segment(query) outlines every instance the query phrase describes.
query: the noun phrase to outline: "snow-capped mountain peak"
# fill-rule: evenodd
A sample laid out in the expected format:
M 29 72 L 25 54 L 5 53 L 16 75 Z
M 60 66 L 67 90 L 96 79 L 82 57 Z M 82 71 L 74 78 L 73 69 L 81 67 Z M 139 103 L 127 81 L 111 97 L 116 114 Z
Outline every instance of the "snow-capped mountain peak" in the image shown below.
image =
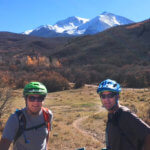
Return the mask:
M 101 13 L 101 15 L 114 16 L 115 14 L 107 12 L 105 12 L 105 11 Z
M 74 16 L 70 17 L 66 19 L 56 22 L 56 24 L 54 24 L 55 31 L 59 32 L 60 33 L 64 32 L 68 34 L 76 34 L 75 31 L 77 27 L 89 21 L 89 19 L 82 18 Z
M 89 19 L 82 18 L 80 17 L 76 17 L 80 22 L 85 23 L 89 21 Z
M 95 17 L 92 19 L 87 19 L 75 16 L 70 17 L 63 20 L 61 20 L 57 22 L 53 25 L 44 25 L 39 27 L 34 30 L 29 30 L 23 33 L 26 34 L 38 36 L 47 37 L 66 36 L 73 36 L 89 34 L 95 34 L 99 32 L 101 32 L 107 29 L 117 25 L 121 25 L 133 23 L 134 22 L 124 17 L 116 15 L 111 13 L 105 12 L 104 12 L 99 15 Z
M 34 30 L 38 30 L 37 31 L 42 29 L 43 28 L 50 30 L 53 30 L 55 28 L 51 25 L 44 25 L 40 26 Z
M 82 24 L 87 22 L 88 21 L 90 20 L 88 19 L 82 18 L 74 16 L 73 16 L 71 17 L 70 17 L 66 19 L 56 22 L 55 26 L 56 25 L 60 27 L 69 26 L 80 26 Z
M 96 16 L 96 17 L 92 19 L 88 22 L 78 27 L 78 31 L 82 30 L 83 32 L 84 30 L 84 34 L 95 34 L 99 32 L 101 32 L 107 29 L 117 25 L 122 25 L 132 23 L 134 22 L 124 17 L 119 16 L 111 13 L 104 12 L 98 16 Z
M 120 25 L 120 24 L 114 15 L 108 15 L 102 14 L 98 16 L 99 20 L 107 24 L 112 27 L 112 26 L 119 25 Z
M 104 17 L 102 18 L 107 18 L 109 20 L 110 18 L 111 24 L 113 22 L 117 24 L 115 25 L 122 25 L 131 23 L 135 23 L 133 21 L 127 18 L 117 15 L 116 15 L 112 13 L 104 12 L 100 15 Z M 108 22 L 109 22 L 109 21 L 108 20 Z
M 28 30 L 22 33 L 23 34 L 29 35 L 29 34 L 34 30 Z

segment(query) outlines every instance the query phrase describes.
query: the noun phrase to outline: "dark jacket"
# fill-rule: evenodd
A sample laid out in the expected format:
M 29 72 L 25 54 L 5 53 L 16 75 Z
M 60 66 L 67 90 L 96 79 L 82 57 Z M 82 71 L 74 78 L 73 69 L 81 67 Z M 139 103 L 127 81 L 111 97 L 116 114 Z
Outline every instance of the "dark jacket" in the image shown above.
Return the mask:
M 144 122 L 135 115 L 136 114 L 131 113 L 129 109 L 123 106 L 120 106 L 118 110 L 113 114 L 108 114 L 108 120 L 106 128 L 106 144 L 108 149 L 111 150 L 141 150 L 142 148 L 145 137 L 150 133 L 150 127 Z

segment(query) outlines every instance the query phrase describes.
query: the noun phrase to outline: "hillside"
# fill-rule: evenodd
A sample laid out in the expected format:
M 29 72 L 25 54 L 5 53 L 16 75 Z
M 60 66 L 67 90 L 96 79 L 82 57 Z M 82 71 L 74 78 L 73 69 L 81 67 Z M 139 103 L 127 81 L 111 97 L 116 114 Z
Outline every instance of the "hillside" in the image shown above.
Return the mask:
M 96 62 L 109 64 L 110 63 L 116 65 L 122 66 L 126 64 L 133 64 L 137 63 L 138 64 L 146 62 L 149 63 L 150 59 L 150 50 L 149 52 L 150 45 L 149 41 L 150 37 L 150 21 L 147 21 L 147 22 L 139 24 L 134 24 L 127 26 L 125 26 L 115 27 L 101 33 L 91 36 L 78 37 L 68 42 L 62 50 L 61 52 L 57 53 L 54 55 L 62 59 L 64 58 L 68 58 L 67 64 L 71 64 L 78 64 L 76 63 L 83 64 L 89 64 L 96 63 Z
M 21 34 L 17 34 L 8 32 L 0 32 L 0 53 L 7 52 L 11 53 L 15 52 L 16 53 L 22 52 L 26 53 L 25 52 L 29 53 L 34 50 L 39 52 L 40 53 L 46 53 L 48 51 L 53 53 L 53 51 L 56 52 L 56 47 L 62 46 L 65 42 L 68 39 L 66 38 L 50 38 L 52 39 L 46 38 L 42 38 L 34 36 L 29 36 Z
M 112 78 L 117 80 L 125 86 L 132 87 L 144 87 L 150 86 L 150 42 L 149 44 L 150 36 L 150 20 L 146 20 L 135 24 L 114 27 L 98 34 L 89 36 L 90 35 L 71 38 L 41 38 L 22 35 L 9 33 L 0 33 L 0 39 L 1 67 L 7 66 L 6 69 L 11 64 L 17 66 L 17 71 L 24 66 L 28 67 L 30 64 L 34 67 L 38 68 L 39 65 L 47 69 L 52 69 L 60 73 L 69 80 L 73 82 L 79 80 L 79 82 L 93 83 L 97 83 L 105 78 Z M 28 61 L 32 59 L 32 64 Z
M 95 75 L 95 79 L 93 79 L 92 83 L 99 79 L 100 80 L 107 77 L 111 77 L 116 79 L 122 82 L 128 81 L 132 82 L 127 84 L 131 86 L 134 81 L 137 86 L 141 86 L 142 82 L 147 82 L 148 87 L 150 84 L 150 77 L 149 79 L 150 71 L 150 45 L 149 41 L 150 37 L 150 20 L 147 21 L 136 24 L 121 26 L 109 29 L 103 32 L 96 35 L 90 36 L 79 37 L 72 40 L 63 48 L 61 52 L 55 54 L 56 57 L 59 58 L 63 66 L 67 66 L 71 68 L 80 68 L 81 72 L 85 71 L 87 76 L 93 73 L 91 76 Z M 136 81 L 139 79 L 138 83 Z

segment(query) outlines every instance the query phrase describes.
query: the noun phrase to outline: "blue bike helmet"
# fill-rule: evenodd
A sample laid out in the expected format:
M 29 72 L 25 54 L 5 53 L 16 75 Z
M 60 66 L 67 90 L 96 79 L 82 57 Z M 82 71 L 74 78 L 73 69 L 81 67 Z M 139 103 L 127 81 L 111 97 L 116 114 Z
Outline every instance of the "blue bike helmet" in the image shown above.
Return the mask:
M 101 92 L 108 91 L 119 93 L 121 92 L 121 89 L 120 84 L 115 81 L 110 79 L 107 79 L 103 81 L 99 84 L 98 90 L 97 88 L 97 93 L 100 94 Z

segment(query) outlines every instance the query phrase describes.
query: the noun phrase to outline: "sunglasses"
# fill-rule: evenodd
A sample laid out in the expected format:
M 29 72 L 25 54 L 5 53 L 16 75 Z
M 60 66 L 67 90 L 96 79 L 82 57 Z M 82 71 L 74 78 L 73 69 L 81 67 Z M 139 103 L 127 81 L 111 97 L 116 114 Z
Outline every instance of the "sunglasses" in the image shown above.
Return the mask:
M 32 102 L 36 101 L 41 102 L 43 101 L 45 97 L 43 96 L 37 96 L 39 97 L 32 96 L 28 96 L 29 101 Z
M 100 94 L 100 96 L 102 99 L 111 98 L 112 98 L 117 95 L 117 93 L 113 93 L 113 92 L 109 94 Z

